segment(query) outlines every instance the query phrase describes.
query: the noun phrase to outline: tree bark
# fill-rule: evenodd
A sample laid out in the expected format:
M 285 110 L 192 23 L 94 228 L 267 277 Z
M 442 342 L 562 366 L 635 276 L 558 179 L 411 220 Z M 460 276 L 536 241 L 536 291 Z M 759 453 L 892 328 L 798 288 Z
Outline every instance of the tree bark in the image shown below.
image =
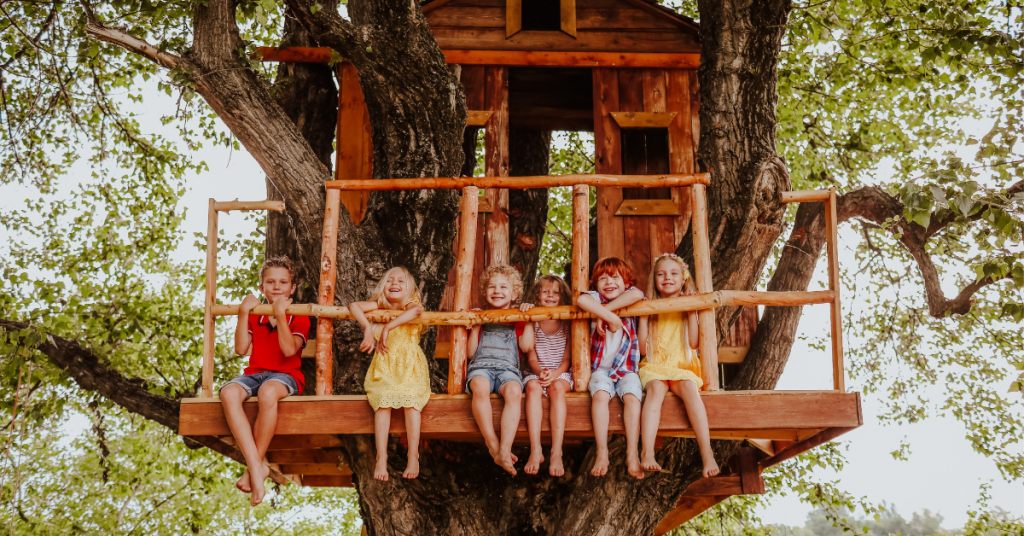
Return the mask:
M 546 230 L 548 207 L 548 189 L 543 189 L 509 190 L 510 248 L 510 264 L 518 269 L 522 275 L 525 292 L 531 288 L 536 278 L 542 241 Z M 509 133 L 509 176 L 528 176 L 547 175 L 549 170 L 551 131 L 512 129 Z

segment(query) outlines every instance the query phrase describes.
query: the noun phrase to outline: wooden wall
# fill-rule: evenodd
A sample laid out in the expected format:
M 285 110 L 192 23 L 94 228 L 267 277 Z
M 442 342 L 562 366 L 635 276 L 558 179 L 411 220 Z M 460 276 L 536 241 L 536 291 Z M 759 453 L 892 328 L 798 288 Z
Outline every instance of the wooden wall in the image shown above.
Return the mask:
M 369 117 L 356 70 L 352 64 L 345 62 L 338 66 L 339 90 L 338 125 L 336 141 L 336 178 L 349 180 L 360 179 L 368 180 L 373 178 L 373 157 Z M 361 222 L 366 211 L 369 192 L 354 192 L 344 191 L 340 193 L 342 203 L 347 209 L 353 222 L 357 224 Z

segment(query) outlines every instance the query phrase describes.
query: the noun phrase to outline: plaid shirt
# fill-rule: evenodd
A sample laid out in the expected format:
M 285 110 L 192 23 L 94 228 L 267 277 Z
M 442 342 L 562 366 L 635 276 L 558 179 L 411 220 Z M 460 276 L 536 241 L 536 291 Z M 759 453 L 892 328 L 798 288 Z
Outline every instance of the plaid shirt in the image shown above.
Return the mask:
M 623 334 L 621 346 L 616 350 L 609 377 L 616 381 L 628 373 L 638 373 L 640 357 L 638 344 L 637 327 L 637 317 L 622 318 L 623 326 Z M 597 370 L 601 362 L 605 344 L 607 338 L 596 330 L 597 322 L 591 321 L 591 344 L 590 348 L 591 370 Z M 603 305 L 610 302 L 597 291 L 586 292 Z M 640 290 L 635 287 L 628 287 L 625 292 L 633 290 Z

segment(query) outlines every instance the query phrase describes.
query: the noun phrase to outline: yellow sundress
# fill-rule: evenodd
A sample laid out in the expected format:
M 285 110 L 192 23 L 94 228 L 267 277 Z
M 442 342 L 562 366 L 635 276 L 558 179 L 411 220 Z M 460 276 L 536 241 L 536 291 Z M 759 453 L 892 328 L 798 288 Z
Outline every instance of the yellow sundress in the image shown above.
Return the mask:
M 657 327 L 656 331 L 657 343 L 655 351 L 651 352 L 651 345 L 647 344 L 648 354 L 640 364 L 639 376 L 643 387 L 651 380 L 673 381 L 691 380 L 696 383 L 698 388 L 702 386 L 701 365 L 698 353 L 689 346 L 683 312 L 657 314 Z
M 429 371 L 427 359 L 419 344 L 423 326 L 414 324 L 403 324 L 391 330 L 387 342 L 389 352 L 382 352 L 378 346 L 366 375 L 364 386 L 368 400 L 374 411 L 382 407 L 397 408 L 411 407 L 420 410 L 428 403 L 431 394 L 429 379 Z M 383 330 L 383 324 L 374 324 L 373 331 L 375 340 L 379 343 L 380 336 Z

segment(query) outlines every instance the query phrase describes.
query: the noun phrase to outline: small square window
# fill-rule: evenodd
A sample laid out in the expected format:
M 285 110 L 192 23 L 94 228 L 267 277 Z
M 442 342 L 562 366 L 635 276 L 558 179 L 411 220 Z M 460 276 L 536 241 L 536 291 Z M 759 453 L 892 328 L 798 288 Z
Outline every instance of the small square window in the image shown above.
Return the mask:
M 506 38 L 509 38 L 521 30 L 532 31 L 562 31 L 575 38 L 576 34 L 576 0 L 506 0 Z

